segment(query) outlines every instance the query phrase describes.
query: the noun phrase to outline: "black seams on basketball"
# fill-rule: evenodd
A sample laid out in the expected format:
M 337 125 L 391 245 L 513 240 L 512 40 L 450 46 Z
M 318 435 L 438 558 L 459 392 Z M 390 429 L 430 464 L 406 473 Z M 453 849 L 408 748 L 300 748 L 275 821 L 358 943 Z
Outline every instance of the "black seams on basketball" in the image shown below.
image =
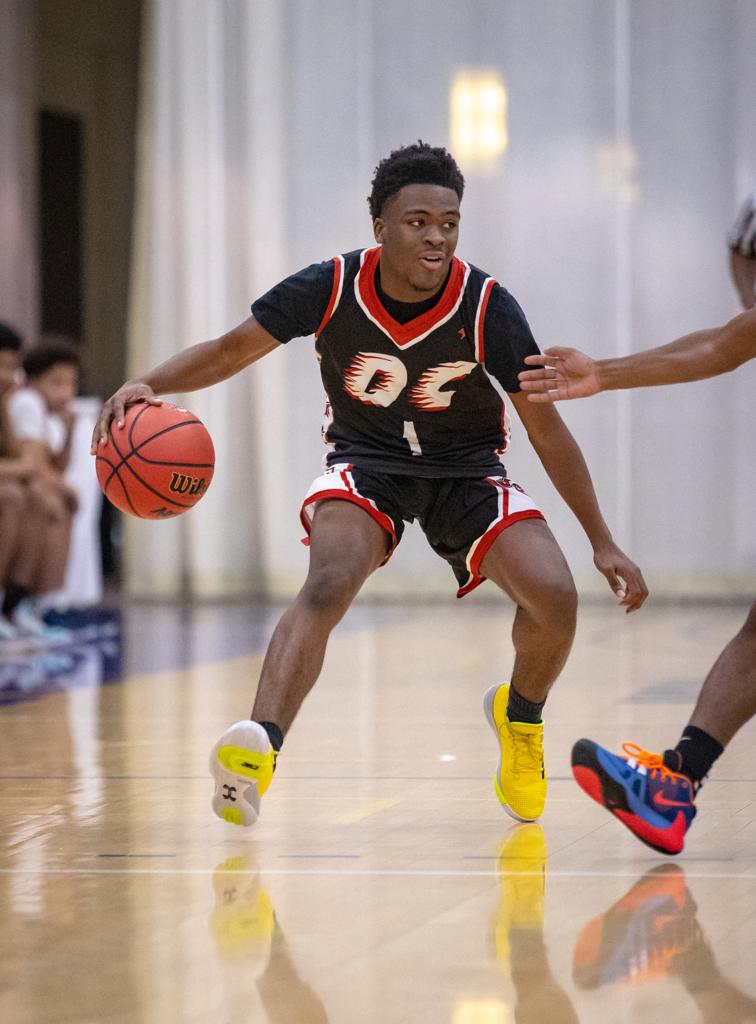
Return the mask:
M 173 518 L 194 506 L 206 491 L 213 477 L 215 456 L 212 440 L 203 423 L 192 413 L 168 403 L 157 406 L 140 403 L 127 409 L 122 429 L 112 422 L 105 445 L 98 446 L 96 458 L 97 477 L 104 494 L 120 510 L 140 518 L 155 519 Z

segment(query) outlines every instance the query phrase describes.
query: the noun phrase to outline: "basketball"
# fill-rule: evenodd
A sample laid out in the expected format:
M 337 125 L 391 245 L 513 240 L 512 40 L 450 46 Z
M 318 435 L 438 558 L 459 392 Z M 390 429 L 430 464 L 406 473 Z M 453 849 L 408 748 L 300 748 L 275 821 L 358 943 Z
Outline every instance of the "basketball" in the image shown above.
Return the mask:
M 168 403 L 157 406 L 139 402 L 127 409 L 122 429 L 112 421 L 105 444 L 98 447 L 96 458 L 97 477 L 102 491 L 111 503 L 123 512 L 145 519 L 168 519 L 181 514 L 194 506 L 207 490 L 214 473 L 214 449 L 211 437 L 202 422 L 192 413 Z

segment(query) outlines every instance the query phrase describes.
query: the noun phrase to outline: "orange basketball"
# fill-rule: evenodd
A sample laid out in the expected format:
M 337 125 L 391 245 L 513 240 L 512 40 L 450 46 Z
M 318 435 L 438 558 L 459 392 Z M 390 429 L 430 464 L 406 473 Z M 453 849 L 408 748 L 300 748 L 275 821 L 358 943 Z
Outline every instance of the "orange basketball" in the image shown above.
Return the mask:
M 202 422 L 192 413 L 168 403 L 157 406 L 139 403 L 127 409 L 122 429 L 112 421 L 106 443 L 97 447 L 96 470 L 100 487 L 111 503 L 124 512 L 144 519 L 160 519 L 173 518 L 194 506 L 206 491 L 213 477 L 215 455 L 211 437 Z

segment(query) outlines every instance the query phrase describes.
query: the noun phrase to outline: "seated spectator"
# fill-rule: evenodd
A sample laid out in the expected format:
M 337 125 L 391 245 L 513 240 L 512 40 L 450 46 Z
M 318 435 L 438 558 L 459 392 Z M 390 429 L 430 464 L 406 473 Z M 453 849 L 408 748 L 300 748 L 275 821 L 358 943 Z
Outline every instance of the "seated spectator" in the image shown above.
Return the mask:
M 21 635 L 49 639 L 53 633 L 43 622 L 36 603 L 40 597 L 61 587 L 64 579 L 70 543 L 72 519 L 78 505 L 76 493 L 63 476 L 69 458 L 75 417 L 69 406 L 77 391 L 79 360 L 74 348 L 62 341 L 48 341 L 29 350 L 22 362 L 27 385 L 12 391 L 7 399 L 6 432 L 23 468 L 23 478 L 26 482 L 24 510 L 17 531 L 16 547 L 7 569 L 0 617 Z
M 11 426 L 7 402 L 17 386 L 20 364 L 21 337 L 8 325 L 0 323 L 0 604 L 4 596 L 4 591 L 12 561 L 18 550 L 29 498 L 27 485 L 31 474 L 30 464 L 22 458 L 20 446 Z M 17 633 L 4 616 L 0 614 L 0 640 L 13 639 Z

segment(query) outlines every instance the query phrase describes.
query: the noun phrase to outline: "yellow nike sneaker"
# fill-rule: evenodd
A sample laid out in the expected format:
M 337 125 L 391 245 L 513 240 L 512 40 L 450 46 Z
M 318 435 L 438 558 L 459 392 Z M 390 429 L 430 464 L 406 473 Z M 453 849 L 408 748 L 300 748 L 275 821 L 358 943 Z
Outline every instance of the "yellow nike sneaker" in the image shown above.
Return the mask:
M 507 813 L 516 820 L 523 822 L 536 820 L 543 812 L 547 791 L 547 786 L 543 750 L 543 723 L 534 724 L 509 721 L 506 714 L 509 695 L 509 684 L 493 685 L 484 695 L 484 712 L 497 738 L 500 748 L 500 760 L 494 779 L 494 787 L 498 798 Z
M 216 743 L 210 755 L 209 767 L 216 784 L 211 806 L 216 815 L 229 823 L 242 826 L 251 826 L 256 822 L 260 811 L 260 801 L 270 784 L 275 767 L 277 752 L 273 750 L 267 732 L 258 723 L 247 720 L 233 724 Z

